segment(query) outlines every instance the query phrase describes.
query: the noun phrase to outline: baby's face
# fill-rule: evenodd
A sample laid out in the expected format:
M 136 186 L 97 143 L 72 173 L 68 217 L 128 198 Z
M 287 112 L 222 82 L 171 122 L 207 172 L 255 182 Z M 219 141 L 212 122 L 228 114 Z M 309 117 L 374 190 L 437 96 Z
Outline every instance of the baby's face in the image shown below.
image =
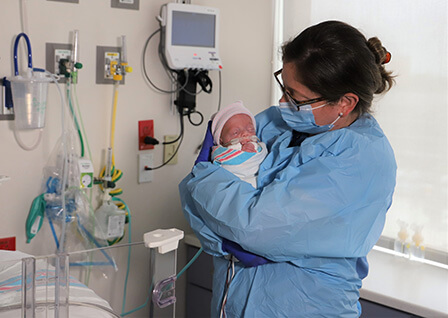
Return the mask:
M 225 124 L 222 130 L 220 138 L 220 144 L 224 146 L 228 146 L 230 141 L 237 138 L 241 138 L 243 140 L 239 141 L 244 145 L 245 142 L 250 142 L 249 137 L 255 135 L 256 131 L 250 116 L 243 114 L 238 114 L 231 117 Z M 247 140 L 244 139 L 247 138 Z

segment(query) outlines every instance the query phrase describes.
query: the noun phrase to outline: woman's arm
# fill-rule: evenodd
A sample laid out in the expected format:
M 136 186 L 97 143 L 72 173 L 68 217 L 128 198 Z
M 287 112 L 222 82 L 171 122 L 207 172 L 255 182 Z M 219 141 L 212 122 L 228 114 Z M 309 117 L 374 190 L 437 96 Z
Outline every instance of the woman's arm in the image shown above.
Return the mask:
M 383 228 L 386 211 L 390 205 L 395 182 L 395 166 L 392 155 L 382 140 L 366 145 L 357 145 L 353 148 L 344 149 L 337 155 L 330 154 L 312 159 L 300 165 L 290 165 L 276 175 L 273 181 L 261 189 L 255 189 L 223 169 L 208 163 L 199 163 L 180 185 L 182 201 L 185 213 L 201 220 L 203 227 L 196 227 L 197 235 L 211 235 L 206 231 L 238 243 L 246 250 L 275 261 L 286 261 L 307 256 L 336 257 L 364 257 L 376 242 Z

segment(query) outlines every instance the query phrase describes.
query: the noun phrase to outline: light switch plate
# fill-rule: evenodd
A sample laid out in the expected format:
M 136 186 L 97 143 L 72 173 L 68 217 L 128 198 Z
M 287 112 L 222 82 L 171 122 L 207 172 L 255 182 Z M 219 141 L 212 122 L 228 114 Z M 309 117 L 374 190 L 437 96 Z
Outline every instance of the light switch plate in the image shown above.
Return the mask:
M 178 160 L 178 156 L 177 158 L 178 152 L 178 147 L 179 141 L 174 142 L 176 143 L 166 144 L 164 146 L 164 163 L 171 165 L 177 164 Z M 176 140 L 179 137 L 176 135 L 167 135 L 165 136 L 164 137 L 164 142 L 168 142 Z

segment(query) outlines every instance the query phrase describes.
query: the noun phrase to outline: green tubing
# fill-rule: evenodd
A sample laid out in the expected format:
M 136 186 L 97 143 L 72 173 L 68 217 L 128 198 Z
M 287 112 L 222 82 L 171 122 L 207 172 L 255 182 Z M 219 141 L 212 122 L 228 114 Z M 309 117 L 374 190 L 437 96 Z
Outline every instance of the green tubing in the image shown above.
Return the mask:
M 69 102 L 69 106 L 72 116 L 74 120 L 75 125 L 78 132 L 80 142 L 81 150 L 81 157 L 84 157 L 84 144 L 80 128 L 75 112 L 72 105 L 71 97 L 69 85 L 70 85 L 68 80 L 67 85 L 67 97 Z
M 76 106 L 78 111 L 80 123 L 81 123 L 82 132 L 84 136 L 85 140 L 85 144 L 86 144 L 89 157 L 90 160 L 92 160 L 92 156 L 91 152 L 87 135 L 85 129 L 83 119 L 79 105 L 77 94 L 77 85 L 75 84 L 73 84 L 74 97 Z
M 188 265 L 187 263 L 184 268 L 177 274 L 176 278 L 179 278 L 194 262 L 199 257 L 203 250 L 202 246 L 190 261 L 189 261 Z
M 176 276 L 176 280 L 177 279 L 193 264 L 203 251 L 203 248 L 201 247 L 191 260 L 185 266 Z M 149 296 L 148 296 L 144 304 L 141 305 L 136 308 L 131 310 L 127 312 L 124 312 L 124 303 L 123 305 L 122 312 L 121 316 L 124 317 L 139 310 L 143 308 L 148 304 L 149 300 Z M 153 288 L 152 283 L 151 286 L 148 291 L 149 295 L 151 295 Z

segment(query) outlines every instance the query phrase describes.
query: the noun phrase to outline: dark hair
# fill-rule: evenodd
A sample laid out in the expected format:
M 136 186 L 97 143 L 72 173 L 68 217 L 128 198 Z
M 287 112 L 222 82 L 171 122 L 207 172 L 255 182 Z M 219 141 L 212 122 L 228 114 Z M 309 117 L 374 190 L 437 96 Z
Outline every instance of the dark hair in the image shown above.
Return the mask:
M 291 41 L 285 43 L 282 47 L 283 63 L 294 63 L 298 81 L 314 92 L 328 99 L 329 102 L 337 102 L 345 93 L 353 93 L 359 97 L 359 101 L 354 110 L 359 115 L 370 111 L 373 95 L 388 91 L 395 82 L 391 73 L 385 70 L 383 63 L 387 62 L 387 51 L 382 45 L 379 39 L 375 37 L 371 38 L 367 41 L 363 34 L 353 27 L 340 21 L 326 21 L 308 28 Z

